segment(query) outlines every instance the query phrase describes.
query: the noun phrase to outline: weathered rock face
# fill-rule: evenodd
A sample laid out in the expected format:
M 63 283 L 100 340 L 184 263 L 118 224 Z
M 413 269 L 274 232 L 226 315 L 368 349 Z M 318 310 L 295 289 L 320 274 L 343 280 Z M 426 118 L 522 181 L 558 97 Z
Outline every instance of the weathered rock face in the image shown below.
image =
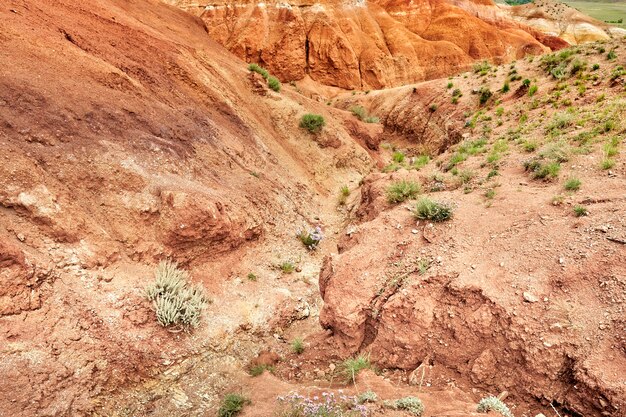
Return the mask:
M 490 0 L 479 2 L 464 1 L 454 3 L 442 0 L 424 0 L 409 2 L 376 0 L 368 2 L 361 0 L 350 2 L 327 1 L 316 3 L 303 1 L 255 3 L 219 1 L 191 2 L 187 0 L 169 0 L 169 2 L 201 17 L 206 24 L 211 37 L 245 60 L 262 64 L 284 81 L 301 79 L 307 75 L 321 83 L 348 89 L 389 87 L 444 76 L 465 68 L 476 59 L 510 60 L 517 59 L 529 53 L 538 54 L 563 43 L 505 19 Z
M 601 40 L 606 40 L 612 38 L 623 38 L 626 34 L 626 30 L 610 26 L 605 23 L 592 18 L 561 2 L 552 0 L 539 0 L 520 6 L 513 6 L 499 5 L 503 12 L 512 19 L 548 35 L 558 37 L 573 45 Z

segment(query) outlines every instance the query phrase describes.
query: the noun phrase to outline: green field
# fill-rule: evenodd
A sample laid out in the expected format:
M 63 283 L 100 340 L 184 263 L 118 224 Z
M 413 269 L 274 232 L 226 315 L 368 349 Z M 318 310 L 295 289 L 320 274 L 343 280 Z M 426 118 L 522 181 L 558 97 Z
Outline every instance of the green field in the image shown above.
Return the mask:
M 577 9 L 583 13 L 601 21 L 616 21 L 623 18 L 622 23 L 611 23 L 615 26 L 623 28 L 626 28 L 626 2 L 622 1 L 617 1 L 613 2 L 605 1 L 579 0 L 563 0 L 562 2 Z

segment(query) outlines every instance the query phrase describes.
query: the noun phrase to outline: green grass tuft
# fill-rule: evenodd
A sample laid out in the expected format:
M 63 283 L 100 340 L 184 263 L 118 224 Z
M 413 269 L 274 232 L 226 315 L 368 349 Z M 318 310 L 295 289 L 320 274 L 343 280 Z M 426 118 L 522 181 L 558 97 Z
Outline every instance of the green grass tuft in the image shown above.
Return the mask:
M 242 410 L 244 406 L 251 403 L 251 401 L 245 397 L 239 394 L 231 393 L 225 396 L 220 407 L 218 411 L 218 417 L 233 417 L 239 414 Z
M 419 219 L 431 220 L 437 222 L 445 221 L 451 218 L 453 214 L 453 209 L 451 205 L 434 201 L 426 197 L 423 197 L 418 201 L 414 211 L 414 216 Z
M 314 134 L 318 133 L 322 130 L 325 125 L 325 121 L 323 116 L 315 114 L 308 113 L 303 115 L 300 121 L 299 126 Z
M 368 358 L 363 355 L 359 355 L 358 357 L 352 358 L 347 359 L 343 362 L 341 367 L 344 375 L 348 381 L 355 382 L 356 377 L 361 370 L 368 369 L 372 368 L 371 364 Z
M 421 191 L 421 187 L 417 182 L 413 181 L 402 180 L 393 183 L 387 188 L 386 193 L 388 202 L 393 204 L 402 202 L 408 199 L 412 199 L 416 197 Z

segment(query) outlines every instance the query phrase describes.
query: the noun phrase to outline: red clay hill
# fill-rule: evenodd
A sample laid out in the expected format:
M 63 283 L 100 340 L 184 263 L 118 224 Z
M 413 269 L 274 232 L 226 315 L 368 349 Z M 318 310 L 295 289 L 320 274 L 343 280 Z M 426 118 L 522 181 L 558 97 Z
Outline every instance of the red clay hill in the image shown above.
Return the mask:
M 168 0 L 199 17 L 206 23 L 210 36 L 241 58 L 249 62 L 256 62 L 266 67 L 283 81 L 299 80 L 307 76 L 320 83 L 348 89 L 376 89 L 441 77 L 465 69 L 475 60 L 511 61 L 529 54 L 539 54 L 566 46 L 566 42 L 505 18 L 491 0 L 469 1 L 425 0 L 412 1 L 384 0 L 323 1 L 255 2 L 232 1 L 194 2 L 186 0 Z

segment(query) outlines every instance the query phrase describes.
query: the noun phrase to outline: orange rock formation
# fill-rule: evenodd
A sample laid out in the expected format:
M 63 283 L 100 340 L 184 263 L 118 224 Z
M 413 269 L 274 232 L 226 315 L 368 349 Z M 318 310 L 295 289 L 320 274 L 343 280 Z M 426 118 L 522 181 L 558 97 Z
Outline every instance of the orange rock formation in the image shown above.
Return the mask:
M 442 0 L 428 0 L 410 1 L 388 0 L 341 2 L 231 2 L 193 3 L 187 0 L 169 0 L 174 4 L 201 17 L 206 24 L 211 37 L 245 60 L 262 64 L 284 81 L 298 80 L 308 76 L 321 83 L 348 89 L 363 89 L 389 87 L 443 76 L 467 68 L 474 60 L 487 59 L 498 61 L 515 60 L 527 54 L 537 54 L 566 45 L 563 41 L 540 33 L 502 17 L 491 0 L 453 2 Z

